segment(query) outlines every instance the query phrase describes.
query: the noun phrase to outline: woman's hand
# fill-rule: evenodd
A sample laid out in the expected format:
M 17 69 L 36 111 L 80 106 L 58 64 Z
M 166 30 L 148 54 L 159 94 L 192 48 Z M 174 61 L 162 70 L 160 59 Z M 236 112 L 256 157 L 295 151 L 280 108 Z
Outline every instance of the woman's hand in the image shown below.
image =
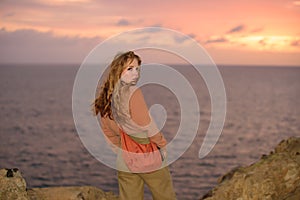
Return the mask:
M 167 157 L 167 151 L 166 147 L 161 148 L 159 149 L 162 159 L 163 162 Z

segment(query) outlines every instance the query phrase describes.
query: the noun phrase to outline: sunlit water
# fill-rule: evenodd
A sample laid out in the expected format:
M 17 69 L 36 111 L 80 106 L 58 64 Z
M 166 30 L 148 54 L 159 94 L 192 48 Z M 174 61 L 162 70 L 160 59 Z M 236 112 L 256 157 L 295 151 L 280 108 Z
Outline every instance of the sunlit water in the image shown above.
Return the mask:
M 40 66 L 0 66 L 0 102 L 1 107 L 0 118 L 0 168 L 9 168 L 16 167 L 20 169 L 27 182 L 29 188 L 35 187 L 81 185 L 91 185 L 99 187 L 107 191 L 118 193 L 116 171 L 105 166 L 91 156 L 82 144 L 77 134 L 72 115 L 72 90 L 78 66 L 51 66 L 44 65 Z M 193 143 L 180 159 L 173 163 L 170 167 L 178 199 L 198 199 L 213 187 L 217 182 L 217 178 L 234 167 L 247 165 L 259 159 L 262 154 L 267 154 L 283 139 L 293 136 L 300 136 L 300 68 L 268 67 L 228 67 L 219 67 L 223 78 L 227 95 L 227 112 L 225 125 L 218 142 L 211 153 L 203 159 L 198 159 L 198 153 L 209 124 L 211 115 L 210 104 L 210 97 L 206 87 L 200 76 L 188 67 L 177 67 L 182 74 L 186 76 L 192 84 L 197 95 L 200 107 L 200 126 L 196 137 Z M 180 118 L 180 110 L 178 102 L 173 94 L 165 88 L 157 86 L 146 86 L 142 88 L 146 100 L 149 105 L 157 103 L 165 107 L 167 118 L 163 131 L 169 141 L 176 135 Z

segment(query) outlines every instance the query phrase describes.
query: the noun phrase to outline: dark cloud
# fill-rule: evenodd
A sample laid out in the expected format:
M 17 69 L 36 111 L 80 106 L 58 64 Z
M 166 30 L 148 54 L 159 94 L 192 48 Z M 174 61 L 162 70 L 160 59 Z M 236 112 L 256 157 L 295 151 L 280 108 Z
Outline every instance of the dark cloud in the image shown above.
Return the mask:
M 295 40 L 291 42 L 290 45 L 294 47 L 299 47 L 300 45 L 300 40 Z
M 263 28 L 257 28 L 252 30 L 251 29 L 251 33 L 258 33 L 263 31 L 265 29 Z
M 149 26 L 150 27 L 155 27 L 162 28 L 162 25 L 160 24 L 154 24 Z
M 186 41 L 186 40 L 190 40 L 190 38 L 196 38 L 196 35 L 195 34 L 191 34 L 179 36 L 179 34 L 176 34 L 174 37 L 174 41 L 177 43 L 182 43 Z
M 5 18 L 11 17 L 15 15 L 15 13 L 13 12 L 10 12 L 3 14 L 2 17 Z
M 217 43 L 224 43 L 229 41 L 225 38 L 223 37 L 219 37 L 221 38 L 211 39 L 207 39 L 209 40 L 205 41 L 206 44 Z
M 174 37 L 173 37 L 175 42 L 178 43 L 182 43 L 190 38 L 188 36 L 184 36 L 174 35 Z
M 189 34 L 188 35 L 188 36 L 194 39 L 198 36 L 197 35 L 192 33 L 191 33 Z
M 261 39 L 260 41 L 259 39 L 259 44 L 263 46 L 266 46 L 266 43 L 265 39 Z
M 193 33 L 191 33 L 187 35 L 190 36 L 188 37 L 195 39 L 197 38 L 197 35 Z
M 54 36 L 52 32 L 40 32 L 33 30 L 29 29 L 19 30 L 12 32 L 6 31 L 4 27 L 0 31 L 0 61 L 3 63 L 75 63 L 82 62 L 86 55 L 100 42 L 100 38 L 94 37 L 95 38 L 73 37 L 62 37 Z
M 148 40 L 151 40 L 151 35 L 155 34 L 156 33 L 167 33 L 165 32 L 171 33 L 172 31 L 173 30 L 165 29 L 159 24 L 157 24 L 152 26 L 144 28 L 143 28 L 139 30 L 134 31 L 134 34 L 137 35 L 143 35 L 143 37 L 137 40 L 140 42 L 144 42 Z M 178 44 L 184 43 L 185 41 L 190 39 L 192 38 L 196 38 L 196 35 L 194 34 L 183 35 L 176 33 L 178 34 L 170 34 L 173 36 L 171 36 L 175 43 Z M 174 31 L 173 33 L 175 33 Z
M 135 34 L 139 34 L 152 33 L 157 33 L 162 31 L 162 27 L 159 25 L 153 25 L 151 26 L 145 28 L 147 29 L 141 28 L 141 29 L 134 32 Z
M 130 25 L 130 22 L 129 21 L 125 19 L 122 19 L 118 21 L 116 25 L 119 26 L 126 26 Z
M 243 25 L 239 25 L 231 29 L 226 33 L 230 33 L 228 34 L 232 33 L 235 33 L 240 32 L 244 30 L 245 30 L 245 26 Z

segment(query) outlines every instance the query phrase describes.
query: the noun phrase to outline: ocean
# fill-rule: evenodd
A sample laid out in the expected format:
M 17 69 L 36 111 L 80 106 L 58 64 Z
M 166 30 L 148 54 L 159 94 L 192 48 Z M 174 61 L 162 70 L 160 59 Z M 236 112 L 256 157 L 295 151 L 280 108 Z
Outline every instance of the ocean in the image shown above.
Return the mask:
M 80 65 L 0 65 L 0 104 L 1 108 L 0 117 L 0 168 L 19 168 L 27 182 L 27 187 L 70 186 L 91 185 L 118 194 L 118 187 L 116 171 L 102 164 L 91 155 L 83 145 L 78 135 L 74 124 L 72 112 L 72 93 L 75 77 Z M 219 177 L 233 168 L 239 166 L 246 166 L 258 160 L 263 154 L 267 154 L 282 140 L 292 136 L 300 136 L 300 67 L 218 66 L 224 82 L 227 98 L 227 108 L 225 124 L 221 136 L 212 151 L 204 159 L 199 159 L 198 153 L 209 125 L 211 114 L 211 107 L 210 96 L 202 79 L 191 68 L 182 66 L 174 67 L 189 80 L 194 83 L 193 88 L 198 98 L 200 109 L 200 122 L 197 134 L 191 145 L 181 157 L 170 165 L 170 169 L 178 199 L 198 199 L 215 186 Z M 162 131 L 168 140 L 172 140 L 176 132 L 180 118 L 179 105 L 172 95 L 160 86 L 142 88 L 147 103 L 151 105 L 155 103 L 165 105 L 168 117 Z M 150 199 L 149 192 L 146 188 L 146 199 Z

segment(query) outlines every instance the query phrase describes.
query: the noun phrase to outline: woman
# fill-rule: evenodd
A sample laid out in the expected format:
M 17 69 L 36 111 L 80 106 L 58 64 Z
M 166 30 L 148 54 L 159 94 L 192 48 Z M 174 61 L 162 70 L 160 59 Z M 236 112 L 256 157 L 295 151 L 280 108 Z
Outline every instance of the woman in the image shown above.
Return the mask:
M 168 167 L 160 165 L 160 167 L 153 168 L 141 168 L 145 171 L 133 171 L 136 169 L 124 156 L 124 150 L 127 139 L 132 140 L 142 146 L 148 146 L 152 144 L 156 147 L 160 149 L 162 157 L 159 158 L 162 159 L 166 156 L 166 150 L 165 148 L 167 143 L 164 137 L 156 127 L 150 115 L 141 90 L 135 86 L 140 76 L 140 71 L 141 59 L 134 52 L 130 51 L 116 56 L 110 65 L 110 69 L 107 80 L 103 84 L 99 95 L 94 102 L 94 110 L 96 115 L 100 114 L 100 122 L 104 133 L 108 141 L 118 155 L 117 167 L 118 171 L 119 195 L 121 200 L 142 200 L 144 196 L 144 184 L 148 185 L 154 200 L 171 200 L 176 199 L 172 184 L 170 173 Z M 141 167 L 144 163 L 143 159 L 139 163 L 137 159 L 136 165 L 141 165 L 135 167 Z

